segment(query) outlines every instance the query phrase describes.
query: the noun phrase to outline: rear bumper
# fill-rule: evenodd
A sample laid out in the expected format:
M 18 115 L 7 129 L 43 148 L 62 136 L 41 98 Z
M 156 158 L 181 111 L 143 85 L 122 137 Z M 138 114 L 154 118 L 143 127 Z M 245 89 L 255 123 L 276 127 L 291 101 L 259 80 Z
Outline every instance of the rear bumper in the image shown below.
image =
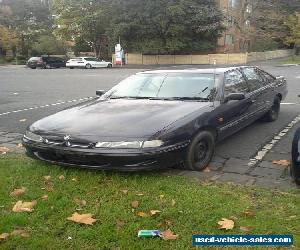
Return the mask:
M 189 142 L 182 143 L 151 151 L 121 150 L 82 149 L 62 147 L 60 148 L 46 145 L 39 143 L 27 142 L 23 140 L 23 144 L 27 151 L 27 155 L 34 158 L 51 163 L 71 167 L 75 167 L 104 170 L 114 170 L 127 172 L 134 171 L 151 170 L 169 168 L 181 163 L 184 156 L 185 150 Z

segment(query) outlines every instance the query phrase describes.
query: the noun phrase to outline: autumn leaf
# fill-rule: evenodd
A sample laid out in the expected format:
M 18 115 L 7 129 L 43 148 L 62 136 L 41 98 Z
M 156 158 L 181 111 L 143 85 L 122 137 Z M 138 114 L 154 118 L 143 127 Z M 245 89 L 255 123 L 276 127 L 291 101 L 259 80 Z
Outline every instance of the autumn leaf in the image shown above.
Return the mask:
M 159 196 L 160 200 L 163 200 L 164 199 L 164 195 L 162 194 L 160 195 Z
M 159 210 L 150 210 L 150 215 L 153 216 L 159 213 L 161 213 L 161 211 Z
M 144 194 L 142 193 L 136 193 L 137 196 L 144 196 Z
M 61 175 L 60 177 L 59 175 L 59 180 L 61 180 L 61 181 L 65 180 L 65 176 Z
M 171 202 L 172 207 L 174 207 L 176 204 L 176 202 L 173 198 Z
M 243 215 L 247 217 L 253 217 L 254 215 L 254 213 L 252 211 L 246 210 L 242 212 Z
M 81 207 L 86 206 L 87 202 L 84 200 L 80 200 L 82 199 L 75 198 L 74 201 L 77 205 Z
M 12 210 L 14 212 L 31 212 L 33 211 L 33 207 L 38 203 L 36 201 L 28 202 L 26 202 L 18 201 L 14 206 Z
M 51 180 L 51 176 L 43 176 L 44 180 L 46 181 L 50 181 Z
M 136 209 L 137 208 L 139 207 L 139 202 L 137 201 L 132 201 L 131 203 L 131 207 Z
M 22 148 L 23 147 L 22 143 L 18 143 L 20 144 L 17 144 L 16 148 Z
M 276 161 L 276 160 L 271 162 L 274 164 L 284 166 L 284 167 L 288 167 L 291 163 L 290 161 L 286 160 L 280 160 Z
M 240 230 L 246 232 L 250 232 L 254 230 L 254 227 L 242 226 L 241 225 Z
M 124 189 L 120 191 L 123 192 L 121 193 L 128 194 L 128 190 Z
M 160 237 L 165 240 L 176 240 L 178 237 L 178 235 L 176 235 L 169 229 L 161 233 Z
M 5 240 L 11 235 L 8 233 L 3 233 L 1 234 L 0 235 L 0 241 Z
M 144 212 L 139 212 L 138 211 L 137 216 L 142 217 L 148 217 L 148 214 Z
M 43 200 L 48 200 L 48 195 L 46 194 L 41 197 Z
M 1 154 L 5 154 L 10 151 L 9 148 L 5 147 L 0 147 L 0 152 Z
M 96 219 L 92 218 L 92 214 L 80 214 L 76 212 L 72 215 L 72 216 L 67 218 L 67 220 L 82 224 L 90 225 L 94 225 L 92 224 L 97 221 Z
M 203 171 L 204 173 L 208 173 L 212 171 L 210 169 L 208 165 Z
M 218 222 L 219 228 L 220 229 L 230 230 L 234 228 L 234 222 L 235 221 L 231 220 L 225 218 L 222 218 L 222 220 Z
M 161 222 L 158 224 L 158 227 L 168 227 L 172 225 L 173 224 L 172 221 L 168 220 L 165 220 Z
M 79 181 L 78 180 L 77 178 L 72 178 L 71 180 L 75 182 Z
M 17 197 L 25 193 L 26 192 L 26 188 L 23 187 L 19 189 L 16 189 L 12 192 L 10 194 L 11 197 Z
M 21 229 L 17 229 L 10 233 L 11 236 L 18 236 L 25 237 L 29 237 L 29 235 L 25 230 Z

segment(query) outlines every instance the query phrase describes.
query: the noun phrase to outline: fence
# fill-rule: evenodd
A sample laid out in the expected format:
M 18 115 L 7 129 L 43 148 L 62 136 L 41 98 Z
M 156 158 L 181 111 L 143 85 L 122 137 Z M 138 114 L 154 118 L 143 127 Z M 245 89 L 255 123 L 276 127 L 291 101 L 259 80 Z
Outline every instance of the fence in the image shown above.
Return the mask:
M 281 58 L 290 56 L 294 54 L 294 50 L 278 50 L 274 51 L 260 52 L 242 53 L 220 54 L 196 55 L 147 55 L 131 53 L 126 54 L 126 59 L 125 57 L 126 64 L 137 65 L 179 65 L 186 64 L 191 65 L 195 64 L 200 65 L 204 65 L 213 64 L 215 60 L 217 64 L 222 65 L 241 64 L 245 64 L 249 62 L 258 61 L 268 60 L 277 58 Z M 114 61 L 114 54 L 113 56 L 113 63 Z

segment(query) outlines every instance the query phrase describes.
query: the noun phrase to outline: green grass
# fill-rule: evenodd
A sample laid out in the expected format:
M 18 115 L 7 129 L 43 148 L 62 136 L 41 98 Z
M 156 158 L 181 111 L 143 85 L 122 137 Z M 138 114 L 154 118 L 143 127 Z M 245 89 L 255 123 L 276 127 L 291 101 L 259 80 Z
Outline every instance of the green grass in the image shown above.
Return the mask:
M 289 58 L 284 60 L 280 61 L 280 64 L 300 64 L 300 56 L 293 56 Z
M 239 226 L 250 226 L 256 228 L 250 233 L 257 234 L 294 234 L 296 248 L 300 249 L 300 206 L 299 202 L 300 194 L 298 190 L 293 190 L 285 192 L 251 188 L 226 184 L 201 183 L 177 176 L 163 176 L 153 173 L 123 174 L 84 170 L 69 169 L 42 163 L 17 154 L 0 155 L 0 233 L 10 232 L 17 228 L 25 228 L 31 235 L 27 238 L 12 236 L 4 241 L 0 242 L 0 249 L 127 249 L 195 249 L 191 244 L 191 236 L 196 233 L 207 234 L 247 234 L 240 231 Z M 81 225 L 65 220 L 75 212 L 78 207 L 74 201 L 75 197 L 86 200 L 87 204 L 80 213 L 92 213 L 98 221 L 92 226 Z M 161 239 L 138 239 L 137 232 L 141 229 L 159 229 L 163 230 L 169 228 L 180 237 L 174 241 L 165 241 Z M 29 201 L 37 200 L 37 204 L 33 213 L 15 213 L 10 211 L 17 200 Z M 232 230 L 226 232 L 217 228 L 217 222 L 222 218 L 229 218 L 235 216 L 236 227 Z M 152 209 L 157 209 L 163 212 L 153 217 L 141 218 L 136 216 L 136 212 L 141 211 L 147 212 Z M 18 198 L 9 197 L 10 191 L 21 187 L 27 187 L 27 192 Z M 47 186 L 42 176 L 51 175 L 53 184 L 53 191 L 48 192 L 41 189 Z M 139 208 L 133 213 L 130 203 L 137 199 L 140 203 Z M 173 224 L 167 227 L 157 225 L 164 220 L 170 220 Z M 247 218 L 243 213 L 246 209 L 254 212 L 255 216 Z M 116 228 L 116 220 L 122 220 L 126 224 L 120 229 Z M 44 194 L 48 194 L 49 200 L 40 199 Z M 65 180 L 59 180 L 59 175 L 65 175 Z M 120 192 L 124 189 L 128 189 L 128 194 Z M 173 199 L 177 200 L 175 206 L 171 205 Z M 136 193 L 143 193 L 143 196 L 137 196 Z M 162 202 L 160 195 L 165 195 Z M 74 177 L 78 181 L 71 181 Z M 262 249 L 256 247 L 248 249 Z

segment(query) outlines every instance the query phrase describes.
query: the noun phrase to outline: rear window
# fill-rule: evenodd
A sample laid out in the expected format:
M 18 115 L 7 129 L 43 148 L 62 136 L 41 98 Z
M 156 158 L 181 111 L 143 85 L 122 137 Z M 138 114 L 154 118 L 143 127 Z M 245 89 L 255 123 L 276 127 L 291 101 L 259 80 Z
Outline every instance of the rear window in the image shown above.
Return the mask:
M 82 58 L 73 58 L 69 60 L 74 62 L 78 61 L 82 61 Z
M 37 61 L 41 59 L 40 57 L 32 57 L 28 60 L 31 61 Z

